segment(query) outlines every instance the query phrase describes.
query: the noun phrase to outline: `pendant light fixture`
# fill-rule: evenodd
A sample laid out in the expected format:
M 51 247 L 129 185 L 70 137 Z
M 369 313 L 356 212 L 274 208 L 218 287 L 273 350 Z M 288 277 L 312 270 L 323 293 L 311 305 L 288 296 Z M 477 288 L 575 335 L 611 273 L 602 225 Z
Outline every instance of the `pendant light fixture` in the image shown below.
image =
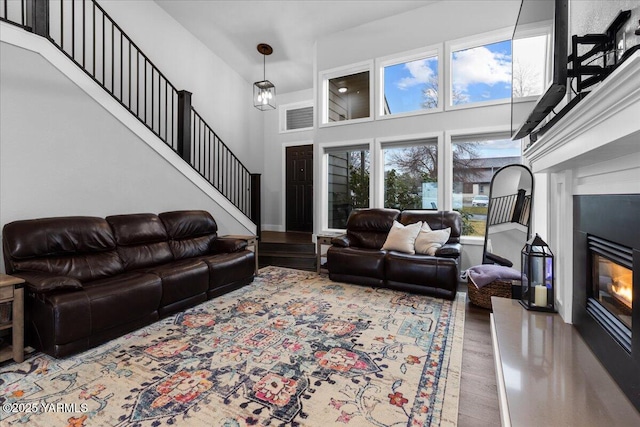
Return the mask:
M 263 81 L 255 82 L 253 86 L 253 92 L 254 106 L 262 111 L 273 109 L 275 109 L 275 94 L 276 96 L 275 86 L 270 81 L 266 80 L 266 56 L 271 54 L 273 50 L 271 46 L 265 43 L 261 43 L 257 46 L 257 50 L 263 55 Z

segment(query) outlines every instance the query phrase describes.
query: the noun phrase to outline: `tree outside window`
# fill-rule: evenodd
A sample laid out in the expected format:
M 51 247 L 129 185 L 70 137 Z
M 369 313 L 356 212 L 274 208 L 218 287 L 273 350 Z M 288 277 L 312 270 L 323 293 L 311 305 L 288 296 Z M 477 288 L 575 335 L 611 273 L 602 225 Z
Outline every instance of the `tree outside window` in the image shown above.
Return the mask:
M 384 207 L 403 210 L 408 209 L 437 209 L 438 189 L 437 177 L 438 173 L 437 166 L 437 146 L 434 142 L 422 145 L 403 147 L 390 147 L 383 150 L 385 167 L 384 174 Z
M 453 168 L 453 190 L 454 208 L 460 212 L 463 218 L 463 231 L 462 235 L 483 237 L 485 233 L 490 183 L 494 173 L 503 166 L 521 163 L 521 152 L 520 141 L 513 141 L 508 139 L 483 140 L 459 140 L 453 142 L 452 147 L 454 161 Z M 460 205 L 456 208 L 456 200 L 460 201 Z

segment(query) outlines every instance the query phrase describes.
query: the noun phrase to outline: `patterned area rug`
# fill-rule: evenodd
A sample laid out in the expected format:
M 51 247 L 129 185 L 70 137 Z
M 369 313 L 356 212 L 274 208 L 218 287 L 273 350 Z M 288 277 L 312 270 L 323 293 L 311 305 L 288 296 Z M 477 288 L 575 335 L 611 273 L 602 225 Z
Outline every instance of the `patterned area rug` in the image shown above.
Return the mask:
M 38 426 L 311 426 L 346 425 L 359 426 L 453 426 L 457 421 L 464 315 L 464 293 L 455 302 L 388 290 L 337 283 L 314 273 L 267 266 L 250 286 L 210 301 L 91 350 L 60 361 L 37 353 L 21 364 L 9 364 L 0 368 L 0 424 Z

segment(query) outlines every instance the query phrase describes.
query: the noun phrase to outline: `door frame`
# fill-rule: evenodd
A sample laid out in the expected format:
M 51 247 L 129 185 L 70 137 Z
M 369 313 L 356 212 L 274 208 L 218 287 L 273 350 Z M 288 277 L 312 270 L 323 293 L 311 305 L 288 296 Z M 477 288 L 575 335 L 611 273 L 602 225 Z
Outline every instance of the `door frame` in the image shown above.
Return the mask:
M 287 142 L 282 144 L 281 149 L 281 195 L 282 193 L 281 202 L 281 210 L 280 231 L 286 232 L 286 205 L 287 201 L 286 192 L 286 148 L 290 147 L 308 145 L 312 145 L 314 144 L 313 140 L 302 140 L 304 141 Z M 312 208 L 314 227 L 315 225 L 315 196 L 313 199 L 313 208 Z M 314 175 L 315 173 L 315 157 L 314 159 Z M 315 181 L 314 183 L 314 194 L 315 192 Z

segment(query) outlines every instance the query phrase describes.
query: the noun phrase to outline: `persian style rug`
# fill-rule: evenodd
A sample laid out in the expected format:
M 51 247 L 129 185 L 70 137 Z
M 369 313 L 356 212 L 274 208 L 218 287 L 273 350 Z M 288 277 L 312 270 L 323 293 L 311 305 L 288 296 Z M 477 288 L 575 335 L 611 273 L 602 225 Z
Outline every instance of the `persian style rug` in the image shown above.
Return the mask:
M 457 421 L 464 313 L 464 294 L 452 301 L 388 290 L 338 283 L 313 273 L 267 266 L 250 285 L 75 356 L 59 360 L 37 353 L 21 364 L 11 363 L 0 368 L 0 425 L 5 426 L 251 426 L 453 426 Z

